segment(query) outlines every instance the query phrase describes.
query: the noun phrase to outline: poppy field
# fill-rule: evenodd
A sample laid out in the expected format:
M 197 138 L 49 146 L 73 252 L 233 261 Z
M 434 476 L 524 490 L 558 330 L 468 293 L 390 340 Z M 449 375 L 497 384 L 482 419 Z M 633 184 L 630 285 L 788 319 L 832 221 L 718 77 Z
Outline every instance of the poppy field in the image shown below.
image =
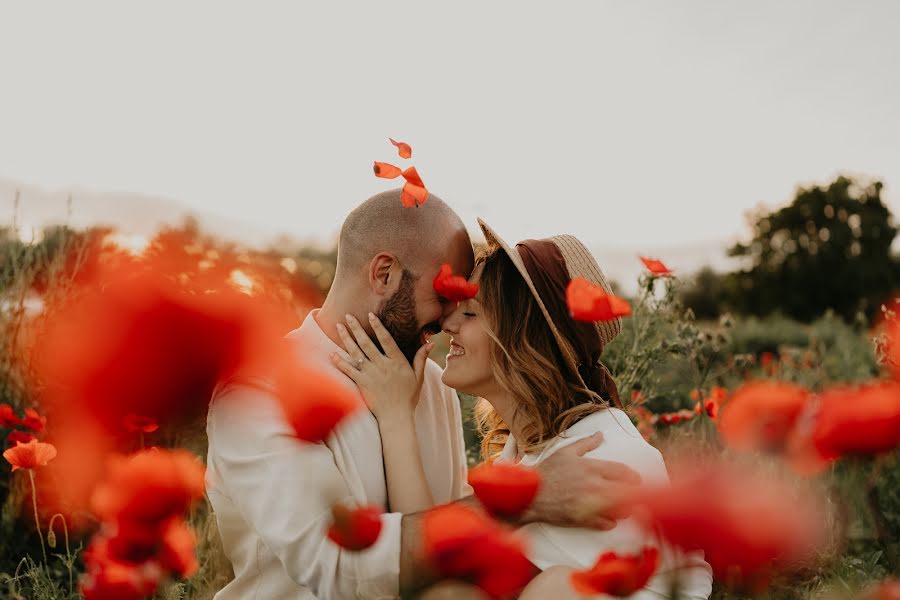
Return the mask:
M 279 341 L 323 298 L 334 270 L 334 253 L 250 251 L 186 227 L 163 230 L 150 240 L 129 239 L 108 230 L 48 230 L 41 239 L 25 242 L 3 229 L 0 275 L 0 496 L 0 599 L 210 598 L 231 576 L 204 492 L 205 408 L 218 382 L 262 370 L 270 378 L 299 444 L 319 442 L 347 415 L 363 407 L 327 377 L 302 365 Z M 619 507 L 679 548 L 703 551 L 716 576 L 713 598 L 827 598 L 854 600 L 900 599 L 900 321 L 889 303 L 872 319 L 846 320 L 829 313 L 806 325 L 785 319 L 724 315 L 716 320 L 698 320 L 678 300 L 682 280 L 660 258 L 645 258 L 637 295 L 609 295 L 584 281 L 573 281 L 566 300 L 574 318 L 595 321 L 623 316 L 624 331 L 603 354 L 639 432 L 663 452 L 672 478 L 671 488 L 638 490 Z M 534 472 L 516 466 L 482 465 L 471 417 L 474 399 L 462 396 L 471 483 L 485 511 L 450 506 L 431 511 L 423 524 L 421 549 L 442 577 L 469 582 L 493 599 L 514 596 L 533 575 L 519 539 L 505 521 L 527 509 L 540 484 Z M 634 555 L 602 554 L 593 567 L 573 573 L 569 583 L 577 594 L 626 597 L 644 585 L 657 568 L 657 549 L 649 547 Z M 329 539 L 347 552 L 365 551 L 381 533 L 377 508 L 335 505 Z M 415 171 L 375 163 L 376 176 L 406 178 L 409 206 L 422 205 L 428 194 Z M 435 281 L 435 288 L 459 301 L 477 290 L 447 269 Z

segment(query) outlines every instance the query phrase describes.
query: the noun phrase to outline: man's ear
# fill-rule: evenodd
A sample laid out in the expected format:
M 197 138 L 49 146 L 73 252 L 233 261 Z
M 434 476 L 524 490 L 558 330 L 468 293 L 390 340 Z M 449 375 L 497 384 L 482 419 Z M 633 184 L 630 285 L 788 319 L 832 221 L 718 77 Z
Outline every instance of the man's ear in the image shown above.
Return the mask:
M 400 264 L 395 255 L 387 252 L 378 253 L 370 262 L 369 269 L 369 284 L 372 290 L 378 295 L 387 295 L 395 291 L 401 270 Z

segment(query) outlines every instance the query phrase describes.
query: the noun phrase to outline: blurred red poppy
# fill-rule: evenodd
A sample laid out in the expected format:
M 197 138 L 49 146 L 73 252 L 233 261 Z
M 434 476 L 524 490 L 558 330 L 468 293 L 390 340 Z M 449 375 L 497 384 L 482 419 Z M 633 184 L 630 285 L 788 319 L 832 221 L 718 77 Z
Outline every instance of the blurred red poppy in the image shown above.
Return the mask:
M 397 147 L 399 156 L 402 158 L 407 159 L 411 158 L 412 154 L 412 150 L 410 145 L 404 142 L 399 142 L 389 137 L 390 142 Z
M 388 163 L 380 162 L 375 161 L 373 169 L 374 173 L 377 177 L 389 179 L 393 179 L 401 175 L 401 169 Z
M 785 450 L 792 430 L 803 412 L 807 407 L 810 395 L 806 389 L 794 384 L 770 381 L 758 381 L 744 384 L 734 392 L 726 408 L 723 409 L 718 421 L 719 429 L 725 442 L 733 448 L 744 450 L 762 450 L 778 452 Z
M 526 557 L 522 543 L 516 536 L 485 515 L 465 506 L 450 504 L 429 511 L 422 519 L 422 546 L 425 557 L 443 577 L 461 579 L 475 584 L 493 597 L 499 598 L 509 596 L 521 590 L 536 573 L 536 569 Z
M 607 552 L 600 555 L 595 563 L 590 569 L 572 572 L 570 579 L 572 586 L 580 595 L 598 595 L 603 594 L 621 597 L 628 596 L 643 588 L 654 574 L 658 564 L 658 550 L 653 547 L 645 547 L 639 554 L 631 555 L 619 555 L 614 552 Z
M 107 556 L 100 557 L 96 548 L 93 544 L 85 552 L 86 573 L 81 579 L 79 588 L 84 600 L 140 600 L 154 593 L 163 574 L 157 563 L 131 563 L 116 560 Z
M 627 502 L 637 519 L 650 530 L 657 532 L 674 545 L 686 550 L 702 549 L 718 580 L 731 586 L 757 588 L 764 585 L 773 571 L 790 570 L 813 555 L 821 541 L 822 527 L 820 503 L 796 488 L 788 486 L 745 467 L 738 470 L 732 465 L 721 463 L 699 468 L 695 463 L 676 465 L 672 469 L 674 483 L 670 486 L 646 486 Z
M 855 387 L 833 388 L 822 393 L 812 431 L 812 443 L 825 459 L 846 455 L 864 455 L 888 452 L 900 445 L 900 382 L 887 381 Z
M 35 436 L 29 433 L 17 430 L 12 430 L 6 438 L 10 445 L 10 446 L 14 446 L 18 443 L 25 444 L 33 440 L 37 439 Z
M 227 289 L 207 294 L 193 294 L 176 288 L 164 273 L 148 273 L 133 277 L 118 271 L 104 287 L 79 290 L 62 310 L 54 312 L 43 335 L 38 338 L 33 350 L 38 374 L 48 385 L 45 398 L 58 412 L 95 418 L 113 437 L 121 432 L 123 421 L 128 414 L 151 415 L 161 424 L 192 417 L 205 409 L 216 382 L 247 362 L 264 357 L 270 340 L 279 338 L 283 333 L 247 295 Z
M 570 281 L 566 291 L 566 299 L 570 314 L 574 320 L 591 322 L 612 320 L 619 317 L 631 315 L 631 308 L 625 300 L 608 293 L 602 288 L 582 278 L 578 277 Z
M 672 272 L 664 263 L 657 259 L 648 258 L 641 256 L 640 259 L 647 269 L 654 275 L 663 276 L 672 274 Z
M 34 469 L 44 466 L 57 455 L 57 450 L 52 444 L 39 442 L 35 438 L 26 443 L 17 442 L 15 446 L 8 449 L 3 453 L 3 457 L 12 465 L 12 471 L 19 469 Z
M 196 533 L 181 519 L 173 519 L 167 525 L 161 537 L 158 560 L 162 568 L 183 578 L 192 577 L 198 570 L 199 566 L 196 556 L 195 550 L 197 542 Z
M 354 509 L 350 509 L 340 504 L 332 506 L 333 522 L 328 531 L 328 536 L 333 542 L 346 549 L 354 551 L 362 550 L 371 546 L 378 540 L 382 527 L 382 510 L 376 506 L 368 506 Z
M 46 427 L 47 418 L 41 415 L 35 410 L 31 408 L 25 408 L 25 416 L 21 421 L 21 425 L 26 428 L 31 430 L 36 433 L 42 433 Z
M 438 294 L 443 297 L 452 302 L 461 302 L 475 297 L 479 289 L 478 283 L 469 283 L 464 277 L 453 274 L 450 264 L 443 264 L 433 281 L 433 287 Z
M 126 431 L 133 433 L 140 432 L 147 433 L 151 433 L 159 429 L 159 426 L 152 417 L 131 414 L 127 414 L 123 420 L 123 425 Z
M 13 408 L 8 404 L 0 404 L 0 427 L 5 427 L 10 428 L 19 426 L 21 421 L 15 413 Z
M 476 495 L 487 511 L 495 515 L 506 517 L 514 517 L 519 515 L 530 506 L 537 494 L 540 486 L 540 475 L 536 470 L 512 464 L 495 463 L 491 464 L 483 464 L 471 470 L 468 479 Z
M 349 387 L 325 371 L 288 360 L 280 369 L 276 385 L 280 402 L 286 418 L 298 439 L 312 443 L 323 441 L 341 421 L 363 406 L 359 396 Z
M 94 491 L 91 502 L 94 513 L 104 522 L 116 524 L 118 536 L 140 538 L 157 536 L 172 518 L 181 516 L 195 501 L 203 497 L 205 468 L 193 454 L 185 450 L 169 450 L 151 449 L 139 452 L 126 458 L 114 458 L 109 461 L 107 476 Z
M 695 405 L 694 412 L 697 414 L 701 414 L 701 412 L 705 412 L 711 419 L 715 420 L 718 414 L 719 406 L 718 401 L 713 399 L 709 399 L 704 401 L 703 406 L 703 411 L 701 411 L 701 405 L 699 401 Z

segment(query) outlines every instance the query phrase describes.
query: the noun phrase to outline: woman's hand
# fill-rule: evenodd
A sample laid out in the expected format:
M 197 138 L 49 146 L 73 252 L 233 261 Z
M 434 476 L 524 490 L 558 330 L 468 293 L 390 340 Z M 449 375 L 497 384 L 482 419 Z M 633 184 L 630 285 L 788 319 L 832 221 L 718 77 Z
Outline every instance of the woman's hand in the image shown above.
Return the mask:
M 333 364 L 356 383 L 374 416 L 379 420 L 411 419 L 414 415 L 423 381 L 426 361 L 433 344 L 427 343 L 418 350 L 411 366 L 389 333 L 376 316 L 369 312 L 370 324 L 384 351 L 380 351 L 356 319 L 348 314 L 346 318 L 349 329 L 338 323 L 337 329 L 346 350 L 347 356 L 332 353 L 331 358 Z

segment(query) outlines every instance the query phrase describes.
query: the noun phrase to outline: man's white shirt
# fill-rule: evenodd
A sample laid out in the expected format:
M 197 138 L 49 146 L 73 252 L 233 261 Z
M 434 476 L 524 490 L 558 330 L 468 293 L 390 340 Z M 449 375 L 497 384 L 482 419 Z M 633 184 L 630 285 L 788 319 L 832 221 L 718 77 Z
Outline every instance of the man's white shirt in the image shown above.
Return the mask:
M 207 463 L 207 487 L 227 556 L 233 566 L 235 578 L 215 596 L 216 600 L 387 598 L 399 597 L 400 513 L 387 513 L 382 516 L 382 531 L 375 545 L 359 553 L 344 550 L 325 537 L 331 521 L 331 505 L 336 501 L 362 505 L 388 506 L 380 433 L 374 415 L 363 409 L 344 420 L 322 444 L 307 444 L 294 438 L 277 402 L 263 386 L 233 384 L 217 390 L 206 419 L 209 444 Z M 470 494 L 460 408 L 456 393 L 441 382 L 441 368 L 430 359 L 426 366 L 423 386 L 416 412 L 416 428 L 426 477 L 436 503 L 445 503 Z M 306 362 L 330 371 L 358 395 L 355 384 L 332 365 L 328 354 L 341 350 L 319 327 L 313 310 L 299 327 L 288 335 Z

